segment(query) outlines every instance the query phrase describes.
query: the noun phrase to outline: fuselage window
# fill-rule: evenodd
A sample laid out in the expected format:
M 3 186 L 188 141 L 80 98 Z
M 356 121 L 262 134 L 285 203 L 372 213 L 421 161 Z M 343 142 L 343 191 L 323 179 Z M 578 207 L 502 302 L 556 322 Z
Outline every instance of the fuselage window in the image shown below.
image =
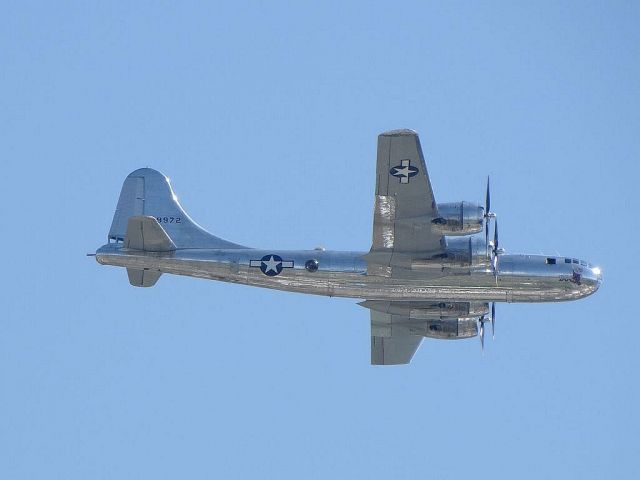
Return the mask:
M 556 259 L 554 258 L 546 258 L 546 259 L 545 263 L 551 265 L 555 265 L 556 263 Z
M 572 259 L 572 263 L 577 264 L 579 263 L 577 259 Z
M 318 269 L 319 262 L 315 259 L 311 259 L 305 262 L 305 269 L 310 272 L 316 272 Z

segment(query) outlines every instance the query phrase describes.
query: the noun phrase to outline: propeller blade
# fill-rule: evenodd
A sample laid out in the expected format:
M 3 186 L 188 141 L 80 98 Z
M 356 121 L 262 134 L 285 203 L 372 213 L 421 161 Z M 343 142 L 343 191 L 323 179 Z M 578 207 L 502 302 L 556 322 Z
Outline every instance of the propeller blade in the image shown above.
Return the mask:
M 495 339 L 495 302 L 492 303 L 491 312 L 491 323 L 492 335 L 492 339 Z
M 487 256 L 489 256 L 489 217 L 488 217 L 484 219 L 484 243 L 487 247 Z
M 499 243 L 498 242 L 498 224 L 497 219 L 495 219 L 494 228 L 494 246 L 493 244 L 494 253 L 497 253 Z
M 480 322 L 480 329 L 479 333 L 481 344 L 482 353 L 484 350 L 484 324 L 485 320 L 484 316 L 480 318 L 479 324 Z
M 487 180 L 486 198 L 485 201 L 485 215 L 489 215 L 491 202 L 490 201 L 490 178 L 488 175 Z
M 490 211 L 490 190 L 489 175 L 487 178 L 487 185 L 485 203 L 485 243 L 487 246 L 487 254 L 489 255 L 488 239 L 489 235 L 489 231 Z

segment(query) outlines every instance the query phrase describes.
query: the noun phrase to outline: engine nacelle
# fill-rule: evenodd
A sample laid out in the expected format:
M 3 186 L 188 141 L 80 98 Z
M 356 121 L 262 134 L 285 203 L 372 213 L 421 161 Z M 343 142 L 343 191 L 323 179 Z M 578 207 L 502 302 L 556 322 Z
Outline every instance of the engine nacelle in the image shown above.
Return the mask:
M 406 316 L 408 315 L 412 321 L 417 321 L 447 318 L 475 318 L 489 314 L 489 304 L 480 302 L 426 302 L 422 301 L 418 302 L 394 302 L 374 300 L 367 300 L 358 304 L 364 307 L 378 312 L 395 315 Z
M 480 232 L 483 228 L 484 216 L 485 212 L 483 207 L 477 204 L 468 202 L 456 202 L 452 203 L 447 203 L 437 204 L 437 208 L 439 216 L 431 221 L 435 231 L 444 235 L 458 236 L 461 235 L 468 235 Z
M 447 246 L 445 252 L 428 258 L 412 260 L 411 268 L 415 270 L 434 268 L 465 268 L 488 267 L 491 265 L 487 253 L 485 241 L 475 237 L 467 237 L 465 238 L 451 238 L 447 239 Z
M 474 337 L 478 334 L 478 327 L 476 318 L 450 318 L 446 319 L 438 319 L 428 320 L 419 326 L 412 326 L 410 330 L 412 334 L 431 338 L 442 339 L 462 339 Z

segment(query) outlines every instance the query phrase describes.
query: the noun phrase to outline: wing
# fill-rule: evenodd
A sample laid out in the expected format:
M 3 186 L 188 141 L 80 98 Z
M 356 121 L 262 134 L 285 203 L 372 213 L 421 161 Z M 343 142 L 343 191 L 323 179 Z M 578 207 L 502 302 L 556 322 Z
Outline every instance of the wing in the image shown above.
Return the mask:
M 443 236 L 432 231 L 432 221 L 438 216 L 437 209 L 418 135 L 413 130 L 396 130 L 380 134 L 378 139 L 376 179 L 372 252 L 389 253 L 411 252 L 436 253 L 443 250 Z
M 389 365 L 408 364 L 419 347 L 423 337 L 419 336 L 411 335 L 404 324 L 409 321 L 409 316 L 395 315 L 374 310 L 371 310 L 371 365 Z
M 454 339 L 469 338 L 477 335 L 477 318 L 488 310 L 488 305 L 483 303 L 457 302 L 395 302 L 367 300 L 358 304 L 370 310 L 371 320 L 371 364 L 376 365 L 396 365 L 409 363 L 424 337 L 440 339 Z

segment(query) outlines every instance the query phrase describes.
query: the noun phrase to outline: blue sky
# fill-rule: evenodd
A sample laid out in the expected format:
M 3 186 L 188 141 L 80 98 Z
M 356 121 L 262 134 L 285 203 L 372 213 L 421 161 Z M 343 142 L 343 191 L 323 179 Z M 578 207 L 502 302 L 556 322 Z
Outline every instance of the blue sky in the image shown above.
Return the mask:
M 62 478 L 480 478 L 637 478 L 640 474 L 637 288 L 638 186 L 640 143 L 640 7 L 637 2 L 439 2 L 283 3 L 129 2 L 3 2 L 0 8 L 0 154 L 4 176 L 2 309 L 0 332 L 0 477 L 9 479 Z M 122 181 L 130 171 L 146 165 L 168 173 L 183 205 L 198 222 L 223 238 L 258 247 L 364 250 L 370 247 L 377 133 L 392 128 L 412 128 L 420 133 L 437 201 L 482 201 L 486 174 L 492 177 L 493 209 L 499 214 L 501 242 L 509 251 L 571 255 L 602 265 L 605 281 L 597 295 L 574 303 L 498 305 L 497 334 L 481 355 L 478 339 L 458 342 L 425 341 L 409 367 L 375 369 L 369 365 L 369 316 L 354 300 L 320 298 L 165 275 L 153 289 L 133 289 L 121 269 L 101 267 L 85 255 L 104 243 Z

